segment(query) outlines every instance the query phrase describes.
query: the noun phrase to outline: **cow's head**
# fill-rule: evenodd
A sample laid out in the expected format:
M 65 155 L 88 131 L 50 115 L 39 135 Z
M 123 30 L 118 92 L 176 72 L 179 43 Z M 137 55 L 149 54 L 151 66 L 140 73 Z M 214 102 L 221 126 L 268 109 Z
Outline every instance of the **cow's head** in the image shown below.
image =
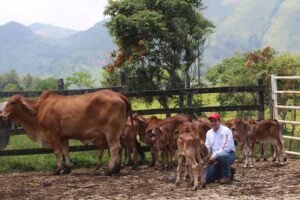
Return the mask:
M 237 136 L 238 136 L 243 133 L 247 133 L 247 124 L 243 121 L 245 120 L 240 119 L 236 119 L 234 122 L 230 127 L 232 131 L 234 137 Z
M 157 142 L 164 137 L 163 130 L 160 126 L 157 126 L 150 128 L 146 130 L 146 140 L 153 143 L 156 142 Z
M 180 135 L 182 135 L 186 133 L 189 133 L 196 134 L 196 130 L 194 124 L 191 122 L 186 122 L 182 123 L 174 132 L 173 135 L 173 139 L 176 140 L 178 139 Z
M 36 109 L 32 103 L 28 100 L 26 100 L 23 96 L 19 95 L 15 95 L 11 97 L 10 98 L 2 112 L 1 115 L 4 119 L 13 119 L 21 114 L 25 112 L 28 114 L 32 115 L 36 115 Z

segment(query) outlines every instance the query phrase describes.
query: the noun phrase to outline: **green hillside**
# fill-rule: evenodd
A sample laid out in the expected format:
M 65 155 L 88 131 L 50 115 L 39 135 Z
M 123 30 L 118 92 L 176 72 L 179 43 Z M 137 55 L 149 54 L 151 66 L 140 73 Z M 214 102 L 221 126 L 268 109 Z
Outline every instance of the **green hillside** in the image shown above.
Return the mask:
M 262 48 L 266 46 L 271 46 L 280 52 L 292 52 L 298 54 L 300 53 L 300 42 L 297 38 L 298 33 L 300 28 L 297 23 L 300 21 L 300 4 L 295 0 L 290 0 L 286 1 L 282 0 L 270 0 L 266 1 L 250 0 L 241 0 L 234 4 L 224 5 L 225 1 L 209 0 L 205 0 L 203 4 L 208 6 L 208 10 L 205 12 L 205 16 L 213 21 L 216 25 L 215 33 L 209 38 L 209 45 L 205 53 L 204 59 L 204 63 L 209 66 L 231 56 L 237 52 L 242 52 L 251 51 Z M 220 13 L 220 7 L 224 7 L 224 11 Z M 222 17 L 216 19 L 220 14 Z M 216 10 L 216 12 L 212 12 L 211 10 Z
M 295 0 L 289 0 L 287 1 L 283 1 L 281 5 L 273 19 L 268 30 L 265 34 L 262 40 L 262 45 L 266 46 L 267 45 L 271 45 L 276 49 L 280 51 L 285 52 L 290 51 L 300 53 L 300 41 L 298 37 L 298 33 L 300 32 L 300 27 L 298 23 L 300 22 L 300 8 L 299 1 Z
M 43 36 L 34 32 L 38 30 L 49 30 L 49 26 L 40 24 L 31 25 L 30 28 L 16 22 L 12 22 L 0 27 L 0 74 L 14 69 L 21 75 L 29 73 L 36 76 L 46 76 L 63 77 L 70 76 L 73 72 L 80 71 L 88 71 L 95 77 L 99 78 L 102 67 L 109 62 L 109 52 L 113 50 L 115 46 L 109 36 L 107 31 L 104 27 L 104 22 L 97 23 L 96 25 L 85 31 L 74 33 L 68 32 L 69 36 L 65 38 L 60 38 L 62 32 L 67 31 L 63 29 L 59 31 L 57 27 L 55 32 L 51 26 L 52 32 Z M 52 36 L 45 37 L 48 34 L 53 34 L 55 33 L 59 35 L 56 38 Z

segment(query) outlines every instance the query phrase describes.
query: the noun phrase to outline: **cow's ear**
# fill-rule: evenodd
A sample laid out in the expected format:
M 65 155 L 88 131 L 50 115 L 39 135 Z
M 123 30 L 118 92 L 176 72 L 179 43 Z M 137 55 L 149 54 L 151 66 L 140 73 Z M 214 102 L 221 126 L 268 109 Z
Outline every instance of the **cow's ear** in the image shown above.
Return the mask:
M 37 114 L 37 110 L 34 105 L 32 101 L 31 103 L 31 101 L 26 99 L 23 97 L 19 99 L 21 100 L 20 101 L 22 105 L 30 114 L 35 115 Z
M 141 117 L 143 116 L 137 115 L 136 118 L 137 121 L 143 125 L 146 125 L 145 118 Z

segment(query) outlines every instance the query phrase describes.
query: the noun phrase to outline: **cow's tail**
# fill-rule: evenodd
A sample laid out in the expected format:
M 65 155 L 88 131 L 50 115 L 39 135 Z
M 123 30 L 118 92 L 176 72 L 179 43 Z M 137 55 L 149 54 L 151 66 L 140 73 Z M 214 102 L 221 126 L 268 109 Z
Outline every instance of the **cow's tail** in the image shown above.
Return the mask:
M 123 100 L 126 105 L 126 110 L 127 118 L 130 117 L 131 123 L 132 127 L 133 126 L 133 122 L 132 111 L 131 103 L 129 101 L 127 97 L 121 94 L 120 93 L 120 98 Z

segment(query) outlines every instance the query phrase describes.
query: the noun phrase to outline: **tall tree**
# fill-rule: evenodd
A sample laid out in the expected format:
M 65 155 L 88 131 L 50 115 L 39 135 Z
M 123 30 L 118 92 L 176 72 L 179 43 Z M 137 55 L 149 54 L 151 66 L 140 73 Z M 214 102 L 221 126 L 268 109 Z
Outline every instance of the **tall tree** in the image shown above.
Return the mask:
M 65 83 L 66 88 L 72 87 L 74 88 L 81 89 L 88 88 L 92 88 L 93 86 L 94 80 L 92 80 L 91 74 L 87 72 L 83 71 L 78 71 L 80 72 L 73 72 L 71 76 L 66 78 L 66 85 Z
M 289 54 L 276 54 L 275 50 L 269 46 L 263 49 L 242 54 L 237 54 L 230 58 L 225 59 L 221 63 L 216 65 L 209 69 L 206 76 L 212 86 L 231 86 L 254 85 L 256 84 L 257 79 L 263 79 L 263 84 L 265 88 L 265 102 L 267 108 L 270 101 L 270 74 L 279 75 L 283 76 L 300 75 L 300 57 Z M 219 94 L 218 99 L 221 105 L 249 105 L 256 102 L 256 98 L 255 94 L 243 93 L 238 93 L 236 94 Z M 285 90 L 290 89 L 293 85 L 291 81 L 286 81 L 284 82 L 279 82 L 277 87 Z M 281 105 L 286 105 L 287 101 L 291 99 L 291 95 L 280 95 L 278 99 Z M 238 117 L 244 117 L 253 115 L 253 112 L 245 111 L 247 112 L 238 112 Z M 287 114 L 287 110 L 280 110 L 279 113 L 284 120 Z
M 19 76 L 15 70 L 12 70 L 2 75 L 0 75 L 0 89 L 4 89 L 8 84 L 13 84 L 15 88 L 19 88 L 20 91 L 23 88 L 20 85 L 20 80 Z M 11 86 L 9 86 L 9 88 L 14 88 Z
M 135 74 L 135 79 L 139 80 L 139 85 L 143 85 L 143 89 L 174 88 L 183 87 L 183 74 L 189 79 L 188 72 L 192 64 L 198 56 L 199 51 L 203 46 L 207 36 L 211 31 L 213 27 L 212 23 L 205 18 L 201 13 L 204 7 L 201 0 L 121 0 L 117 1 L 110 0 L 104 14 L 111 16 L 111 20 L 106 24 L 109 30 L 119 48 L 118 52 L 113 52 L 114 62 L 106 67 L 108 71 L 112 72 L 121 68 L 129 74 Z M 133 80 L 131 85 L 129 80 L 129 87 L 138 85 Z

